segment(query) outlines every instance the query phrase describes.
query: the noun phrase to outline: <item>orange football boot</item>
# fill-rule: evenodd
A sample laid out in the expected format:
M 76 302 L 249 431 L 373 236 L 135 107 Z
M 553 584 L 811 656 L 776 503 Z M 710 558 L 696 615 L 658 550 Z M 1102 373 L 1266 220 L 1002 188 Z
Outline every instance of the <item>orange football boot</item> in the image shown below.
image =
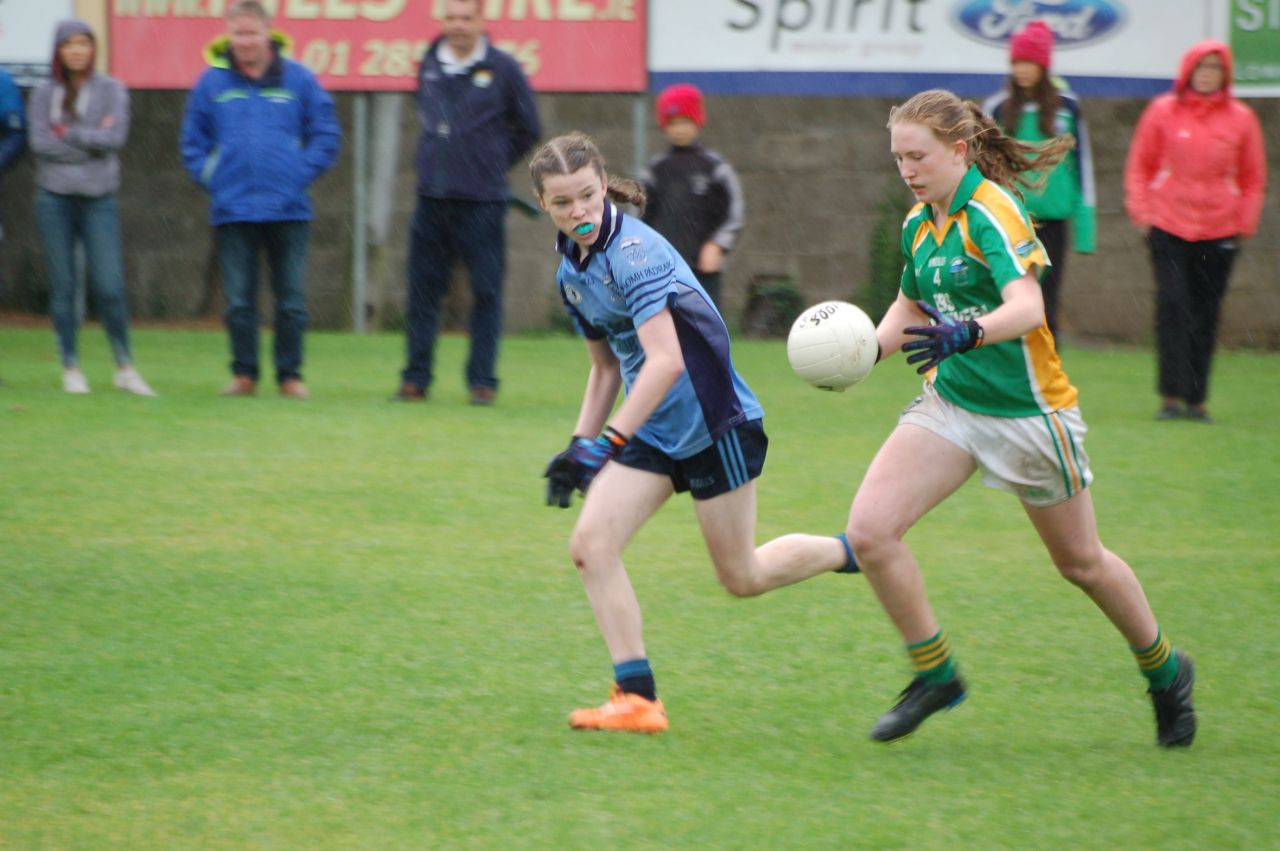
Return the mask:
M 569 718 L 570 726 L 575 729 L 635 732 L 652 734 L 668 730 L 668 719 L 661 700 L 649 700 L 637 694 L 622 692 L 615 682 L 611 687 L 609 701 L 599 707 L 580 709 L 571 712 Z

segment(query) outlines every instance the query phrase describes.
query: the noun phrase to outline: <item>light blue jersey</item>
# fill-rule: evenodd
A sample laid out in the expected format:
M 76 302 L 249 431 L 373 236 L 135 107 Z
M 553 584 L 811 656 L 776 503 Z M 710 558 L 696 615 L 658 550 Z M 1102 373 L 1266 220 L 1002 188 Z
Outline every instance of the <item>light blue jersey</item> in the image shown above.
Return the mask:
M 576 244 L 562 233 L 557 237 L 557 249 L 563 256 L 556 278 L 561 298 L 580 334 L 592 340 L 605 340 L 621 364 L 621 374 L 628 393 L 646 358 L 635 328 L 669 307 L 682 349 L 686 370 L 635 436 L 679 460 L 702 451 L 735 426 L 763 417 L 763 410 L 754 394 L 732 366 L 728 331 L 723 319 L 687 264 L 663 237 L 639 220 L 625 215 L 607 201 L 599 233 L 584 260 L 576 260 Z

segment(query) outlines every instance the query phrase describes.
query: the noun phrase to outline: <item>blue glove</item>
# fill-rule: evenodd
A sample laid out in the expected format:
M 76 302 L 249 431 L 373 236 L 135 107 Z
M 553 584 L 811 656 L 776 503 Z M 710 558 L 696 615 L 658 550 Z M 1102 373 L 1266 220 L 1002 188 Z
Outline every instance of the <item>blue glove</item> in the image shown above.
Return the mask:
M 626 444 L 627 439 L 611 427 L 607 427 L 596 439 L 575 436 L 564 451 L 554 456 L 544 472 L 544 477 L 548 479 L 546 504 L 569 508 L 572 492 L 576 489 L 584 494 L 598 471 Z
M 926 301 L 918 300 L 916 305 L 937 324 L 906 327 L 904 332 L 920 338 L 903 343 L 902 352 L 911 353 L 906 361 L 912 365 L 923 362 L 916 371 L 923 375 L 950 356 L 962 353 L 981 345 L 984 338 L 984 329 L 974 320 L 958 321 L 943 317 L 939 311 Z
M 578 438 L 573 441 L 568 449 L 570 461 L 580 469 L 577 485 L 578 490 L 584 494 L 600 469 L 626 445 L 628 439 L 610 426 L 606 426 L 600 435 L 593 440 Z

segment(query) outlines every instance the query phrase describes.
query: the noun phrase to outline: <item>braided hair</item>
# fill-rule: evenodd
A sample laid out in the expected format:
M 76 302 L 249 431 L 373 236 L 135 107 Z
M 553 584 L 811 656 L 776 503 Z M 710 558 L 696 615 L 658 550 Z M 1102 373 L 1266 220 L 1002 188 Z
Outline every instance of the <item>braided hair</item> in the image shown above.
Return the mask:
M 642 186 L 634 180 L 609 176 L 606 170 L 606 164 L 597 144 L 591 137 L 583 133 L 575 131 L 551 139 L 539 148 L 530 161 L 529 168 L 535 191 L 540 198 L 543 193 L 543 185 L 546 175 L 569 175 L 589 166 L 607 183 L 607 195 L 610 199 L 635 206 L 643 213 L 647 195 Z

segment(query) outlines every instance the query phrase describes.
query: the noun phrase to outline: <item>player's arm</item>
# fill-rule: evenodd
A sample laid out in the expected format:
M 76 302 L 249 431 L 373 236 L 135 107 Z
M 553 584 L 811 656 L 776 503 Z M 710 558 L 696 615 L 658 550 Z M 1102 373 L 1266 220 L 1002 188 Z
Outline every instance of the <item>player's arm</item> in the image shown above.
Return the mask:
M 591 363 L 579 417 L 573 431 L 575 436 L 593 436 L 600 432 L 614 406 L 621 384 L 621 375 L 618 361 L 604 338 L 586 340 Z
M 1025 274 L 1005 284 L 1002 290 L 1002 305 L 977 320 L 983 329 L 984 342 L 990 344 L 1019 338 L 1041 326 L 1045 321 L 1043 296 L 1034 267 Z
M 568 447 L 552 458 L 543 475 L 547 479 L 546 504 L 564 509 L 570 507 L 573 490 L 585 493 L 596 473 L 625 444 L 625 440 L 602 430 L 616 399 L 622 381 L 618 362 L 604 337 L 586 339 L 591 364 L 580 414 Z M 598 438 L 588 436 L 599 433 Z
M 905 333 L 905 328 L 928 320 L 927 316 L 919 309 L 915 302 L 899 290 L 897 297 L 886 312 L 877 327 L 877 340 L 880 350 L 880 358 L 884 359 L 900 349 L 903 344 L 913 337 Z
M 664 308 L 637 327 L 637 334 L 645 355 L 645 360 L 632 385 L 625 401 L 611 420 L 610 425 L 625 437 L 630 439 L 660 405 L 667 393 L 686 370 L 679 339 L 669 308 Z

